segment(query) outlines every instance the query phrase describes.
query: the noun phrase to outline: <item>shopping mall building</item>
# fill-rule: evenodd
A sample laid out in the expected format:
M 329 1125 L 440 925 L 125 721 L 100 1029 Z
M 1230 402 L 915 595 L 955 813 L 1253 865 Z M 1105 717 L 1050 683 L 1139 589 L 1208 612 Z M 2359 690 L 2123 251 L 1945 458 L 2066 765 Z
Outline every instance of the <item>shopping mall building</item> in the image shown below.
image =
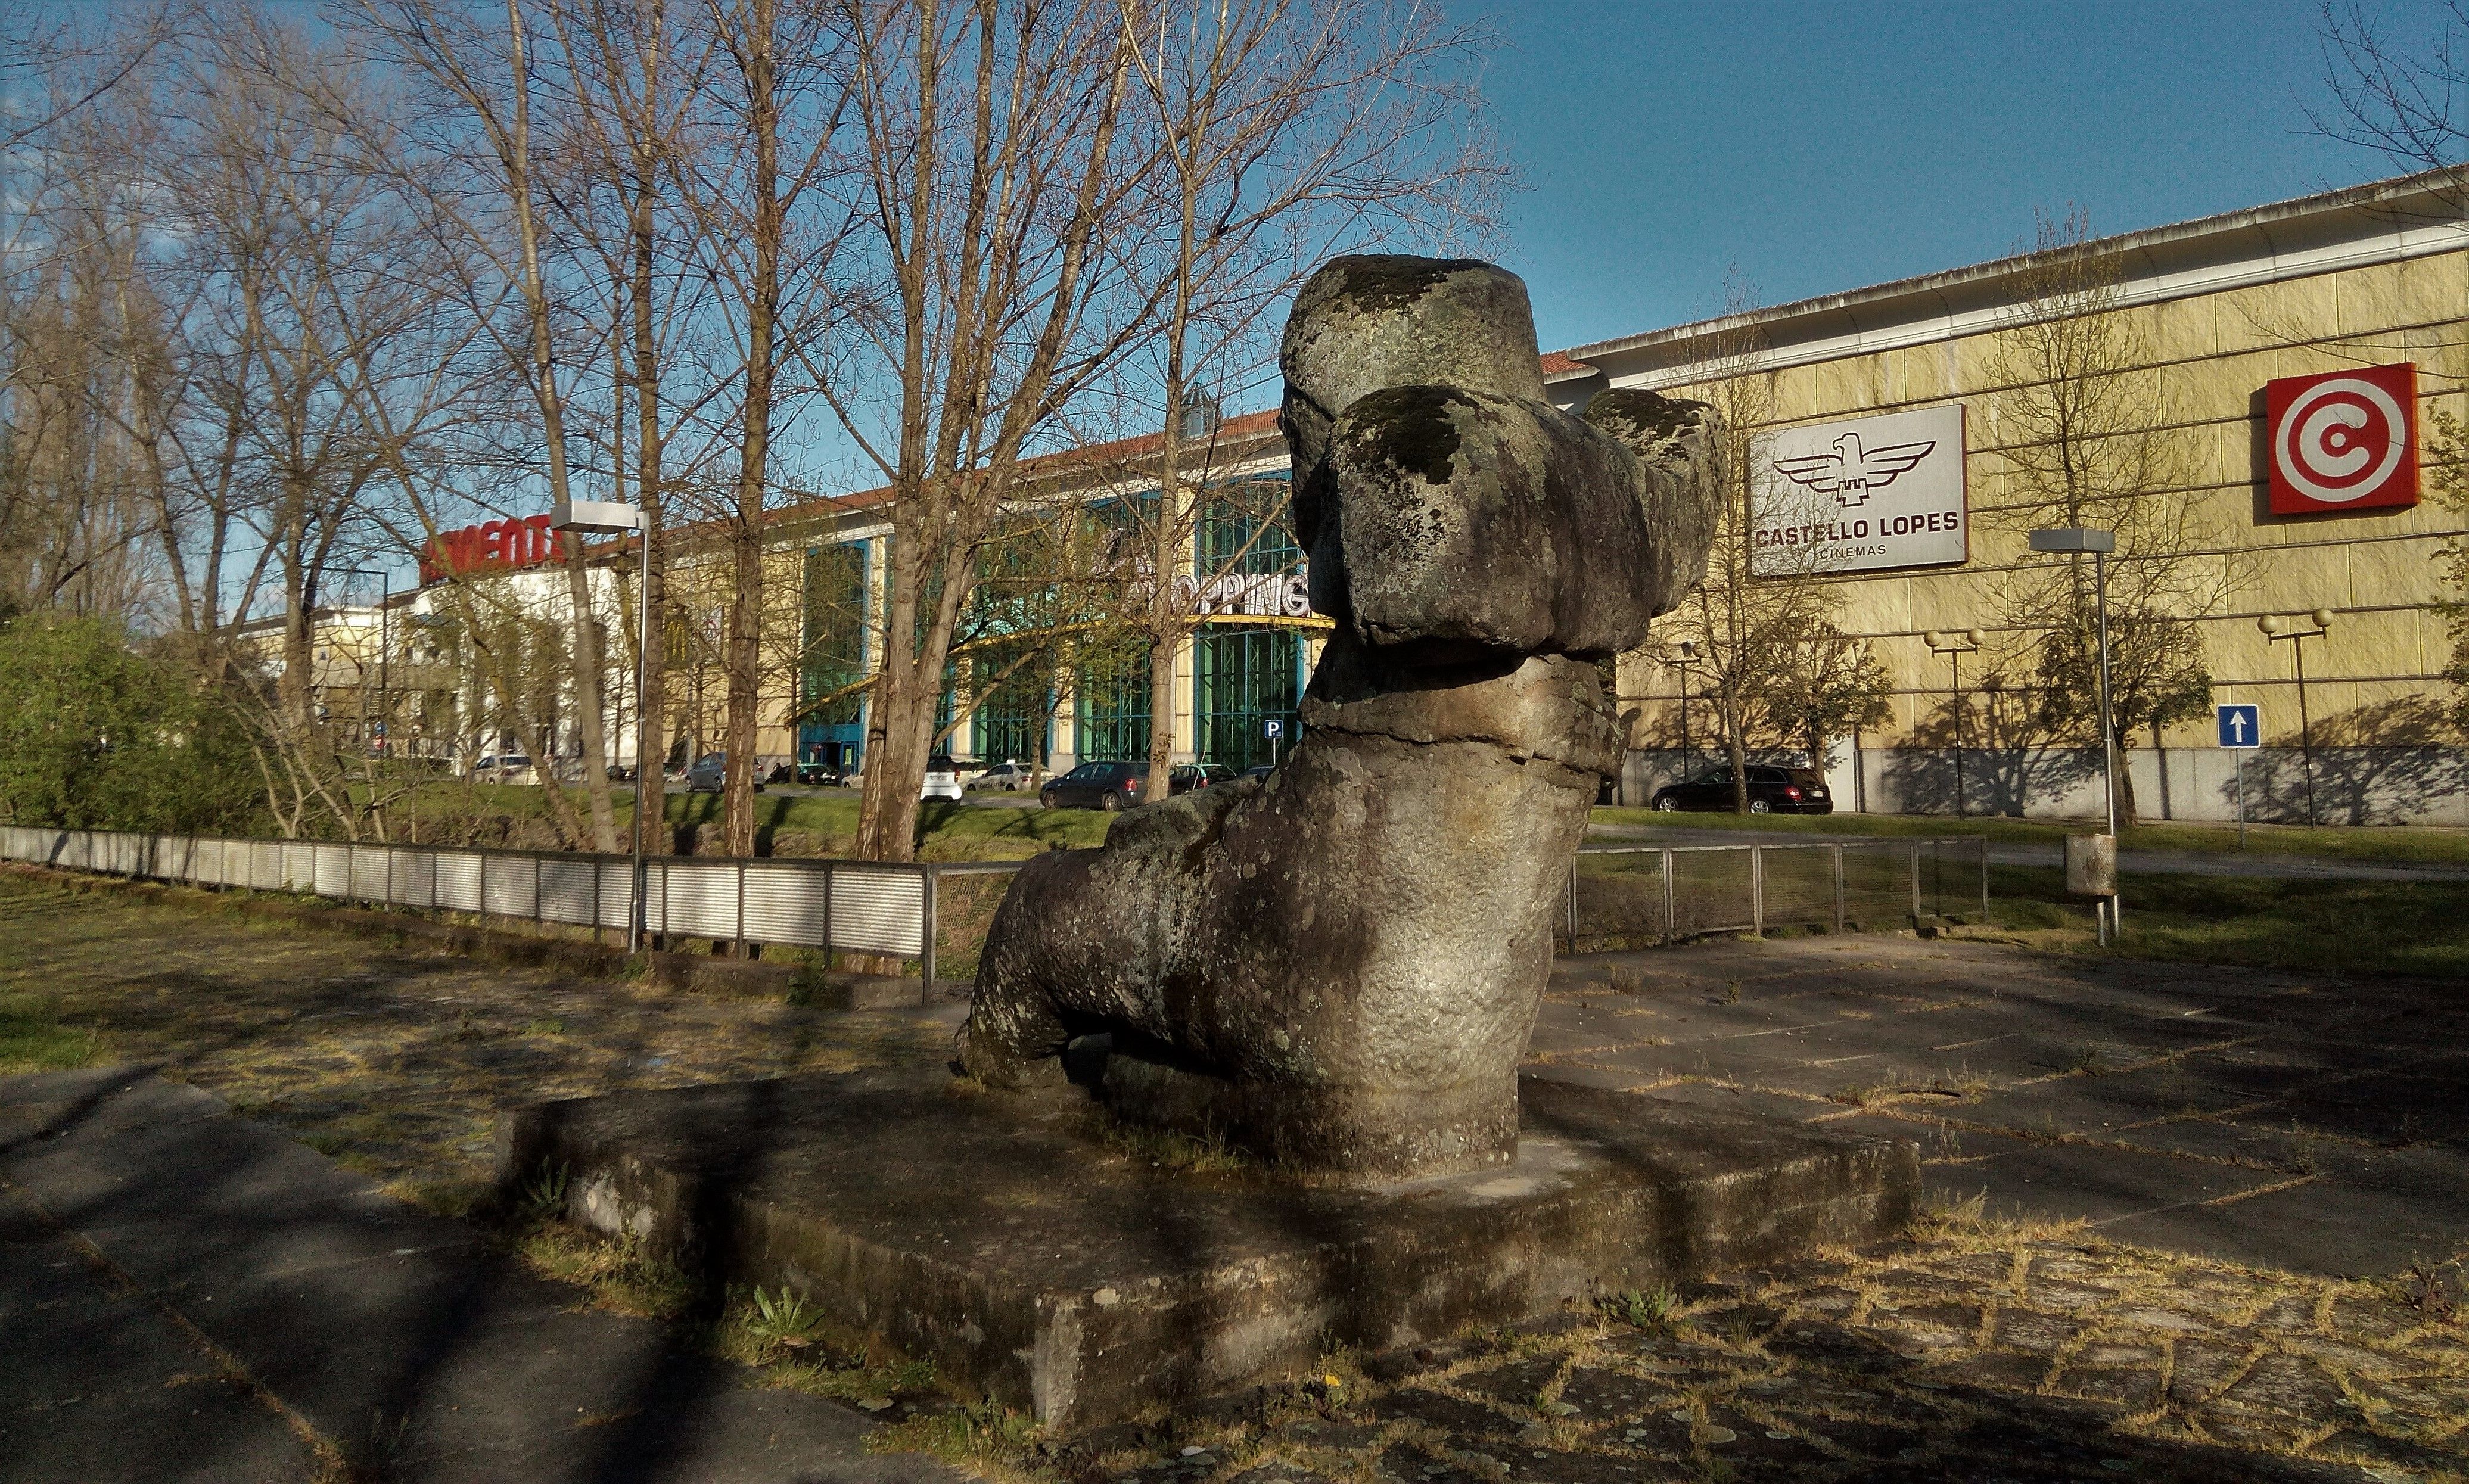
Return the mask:
M 2433 499 L 2440 415 L 2457 413 L 2469 305 L 2469 232 L 2457 198 L 2406 178 L 2107 239 L 2083 248 L 2111 330 L 2102 375 L 2132 388 L 2135 425 L 2098 432 L 2150 445 L 2141 498 L 2170 502 L 2170 562 L 2204 580 L 2194 622 L 2214 702 L 2257 705 L 2264 745 L 2238 767 L 2209 714 L 2135 738 L 2128 759 L 2146 817 L 2230 818 L 2243 792 L 2250 818 L 2322 820 L 2469 820 L 2469 756 L 2443 719 L 2450 648 L 2438 555 L 2469 522 Z M 2093 814 L 2100 795 L 2095 743 L 2033 727 L 2028 655 L 2047 617 L 2014 603 L 2034 505 L 2017 470 L 2037 460 L 2035 306 L 2048 303 L 2054 258 L 2030 254 L 1724 318 L 1604 340 L 1545 357 L 1550 395 L 1573 410 L 1610 387 L 1706 396 L 1712 383 L 1752 375 L 1764 483 L 1804 498 L 1765 538 L 1839 596 L 1837 626 L 1867 642 L 1891 678 L 1890 717 L 1829 747 L 1838 806 L 1879 811 Z M 1300 554 L 1282 529 L 1258 530 L 1256 500 L 1199 521 L 1188 551 L 1209 613 L 1178 649 L 1172 715 L 1152 715 L 1144 660 L 1027 688 L 997 663 L 999 633 L 956 651 L 947 714 L 952 753 L 986 762 L 1144 756 L 1153 727 L 1170 727 L 1176 756 L 1252 766 L 1296 735 L 1300 694 L 1328 624 L 1300 604 Z M 866 674 L 876 661 L 887 526 L 873 494 L 795 504 L 773 525 L 777 698 L 763 707 L 765 758 L 863 763 Z M 1622 702 L 1643 712 L 1620 794 L 1640 802 L 1656 783 L 1707 761 L 1713 716 L 1701 676 L 1659 641 L 1619 662 Z M 699 573 L 725 568 L 688 530 L 677 544 L 669 689 L 682 741 L 717 746 L 719 595 L 699 599 Z M 1266 485 L 1287 473 L 1272 415 L 1253 413 L 1206 429 L 1211 480 Z M 1145 442 L 1058 455 L 1038 470 L 1050 489 L 1096 478 L 1105 499 L 1142 499 Z

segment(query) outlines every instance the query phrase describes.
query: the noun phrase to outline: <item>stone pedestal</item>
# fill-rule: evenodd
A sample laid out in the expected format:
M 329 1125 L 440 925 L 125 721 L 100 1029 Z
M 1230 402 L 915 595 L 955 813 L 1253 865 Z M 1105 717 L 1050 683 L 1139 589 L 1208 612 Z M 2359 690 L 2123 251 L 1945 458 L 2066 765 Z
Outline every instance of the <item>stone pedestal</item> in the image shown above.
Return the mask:
M 1206 1175 L 1162 1169 L 1078 1088 L 990 1095 L 934 1068 L 613 1095 L 520 1108 L 500 1121 L 499 1178 L 519 1182 L 547 1164 L 566 1167 L 574 1217 L 604 1231 L 631 1231 L 727 1281 L 801 1288 L 834 1319 L 935 1363 L 947 1380 L 1068 1429 L 1120 1419 L 1141 1409 L 1300 1376 L 1331 1346 L 1409 1347 L 1477 1323 L 1512 1323 L 1602 1296 L 1890 1235 L 1909 1218 L 1918 1178 L 1911 1147 L 1566 1084 L 1521 1080 L 1521 1133 L 1512 1162 L 1482 1171 L 1376 1184 L 1302 1185 L 1247 1166 Z

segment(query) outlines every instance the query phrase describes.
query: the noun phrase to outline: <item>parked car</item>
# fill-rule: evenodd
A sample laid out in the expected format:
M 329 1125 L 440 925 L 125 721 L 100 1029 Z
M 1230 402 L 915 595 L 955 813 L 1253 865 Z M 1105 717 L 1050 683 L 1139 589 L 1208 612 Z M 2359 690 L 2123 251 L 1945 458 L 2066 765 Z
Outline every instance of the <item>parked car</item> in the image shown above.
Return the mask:
M 952 756 L 935 754 L 928 760 L 921 791 L 921 800 L 935 800 L 960 801 L 964 796 L 958 766 Z
M 989 791 L 1016 792 L 1030 787 L 1034 772 L 1028 765 L 1016 761 L 1004 761 L 990 767 L 969 781 L 967 788 Z
M 1831 814 L 1833 805 L 1821 774 L 1812 769 L 1752 765 L 1748 771 L 1747 790 L 1750 814 L 1778 813 Z M 1736 805 L 1733 769 L 1727 764 L 1716 767 L 1698 777 L 1662 787 L 1651 798 L 1650 806 L 1658 811 L 1731 811 Z
M 490 783 L 533 784 L 540 780 L 531 757 L 522 754 L 483 754 L 474 765 L 472 776 L 473 781 Z
M 1243 771 L 1241 777 L 1265 780 L 1275 772 L 1275 765 L 1258 765 Z
M 1169 777 L 1171 793 L 1180 795 L 1196 789 L 1232 781 L 1238 776 L 1230 766 L 1214 763 L 1179 764 L 1171 770 Z
M 1066 774 L 1048 782 L 1040 792 L 1040 803 L 1047 808 L 1095 808 L 1111 812 L 1139 805 L 1146 778 L 1148 763 L 1118 760 L 1096 760 L 1082 763 Z
M 839 768 L 819 761 L 798 764 L 796 770 L 796 779 L 798 783 L 813 786 L 838 786 L 843 782 L 843 776 Z
M 697 760 L 686 770 L 685 780 L 688 792 L 722 792 L 726 785 L 727 755 L 725 752 L 714 752 Z M 764 792 L 765 783 L 758 777 L 754 784 L 754 792 Z

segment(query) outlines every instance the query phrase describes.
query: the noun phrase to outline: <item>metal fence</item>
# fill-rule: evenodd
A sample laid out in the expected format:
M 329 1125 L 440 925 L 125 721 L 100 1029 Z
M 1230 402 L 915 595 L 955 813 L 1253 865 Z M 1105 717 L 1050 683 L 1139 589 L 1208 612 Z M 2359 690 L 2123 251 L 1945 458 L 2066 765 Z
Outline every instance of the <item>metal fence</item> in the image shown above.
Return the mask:
M 1988 841 L 1981 837 L 1708 846 L 1582 847 L 1570 872 L 1559 942 L 1564 951 L 1643 946 L 1706 934 L 1806 928 L 1839 933 L 1911 927 L 1924 918 L 1985 916 L 1989 906 Z
M 196 837 L 0 825 L 0 858 L 89 871 L 205 886 L 298 893 L 343 900 L 617 930 L 627 928 L 633 903 L 633 861 L 629 856 L 570 852 L 494 850 L 361 843 Z M 646 861 L 645 925 L 648 932 L 678 937 L 819 947 L 918 961 L 930 987 L 936 975 L 945 878 L 1009 874 L 1019 863 L 893 863 L 773 859 L 658 858 Z
M 1810 927 L 1837 933 L 1910 926 L 1920 919 L 1988 912 L 1988 841 L 1977 837 L 1721 846 L 1586 846 L 1572 865 L 1559 947 L 1565 952 L 1641 946 L 1707 934 Z M 207 886 L 297 893 L 352 901 L 623 931 L 633 906 L 630 856 L 332 842 L 217 838 L 0 826 L 0 858 L 110 874 Z M 941 963 L 968 971 L 1013 862 L 892 863 L 817 860 L 655 857 L 646 862 L 645 930 L 666 936 L 813 947 L 915 960 L 931 986 Z

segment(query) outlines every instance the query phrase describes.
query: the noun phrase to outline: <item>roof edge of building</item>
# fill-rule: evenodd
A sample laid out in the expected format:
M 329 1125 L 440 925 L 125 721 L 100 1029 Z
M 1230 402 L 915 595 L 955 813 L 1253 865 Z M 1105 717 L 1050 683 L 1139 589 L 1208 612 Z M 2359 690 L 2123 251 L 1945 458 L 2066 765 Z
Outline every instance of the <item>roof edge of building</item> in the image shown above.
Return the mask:
M 2262 238 L 2268 251 L 2273 230 L 2345 218 L 2383 221 L 2380 232 L 2398 233 L 2405 219 L 2414 216 L 2418 224 L 2464 228 L 2462 202 L 2469 197 L 2469 183 L 2458 171 L 2434 170 L 2092 240 L 2081 245 L 2097 258 L 2113 260 L 2137 256 L 2201 259 L 2201 246 Z M 2047 248 L 1778 305 L 1572 347 L 1547 356 L 1583 368 L 1549 380 L 1569 381 L 1605 372 L 1599 362 L 1664 350 L 1668 352 L 1747 330 L 1771 334 L 1795 322 L 1859 319 L 1861 310 L 1904 303 L 1984 298 L 1990 287 L 2023 274 L 2067 249 Z M 2287 276 L 2328 270 L 2312 265 Z

